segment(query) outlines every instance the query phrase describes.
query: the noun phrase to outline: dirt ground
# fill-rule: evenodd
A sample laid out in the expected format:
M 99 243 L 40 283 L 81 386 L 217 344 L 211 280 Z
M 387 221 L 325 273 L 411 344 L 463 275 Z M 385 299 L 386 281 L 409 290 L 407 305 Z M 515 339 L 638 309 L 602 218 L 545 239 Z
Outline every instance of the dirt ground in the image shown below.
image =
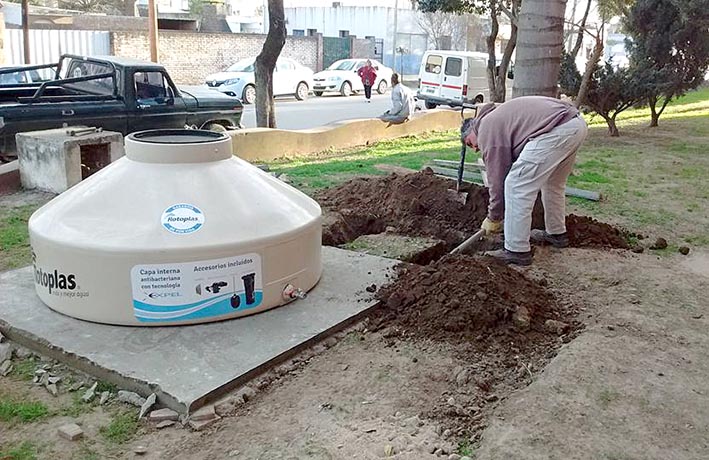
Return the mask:
M 623 249 L 555 249 L 538 247 L 532 268 L 507 268 L 481 257 L 444 258 L 429 267 L 408 267 L 395 284 L 379 292 L 385 304 L 372 318 L 338 340 L 296 356 L 273 381 L 259 378 L 251 385 L 258 390 L 253 397 L 207 429 L 195 433 L 178 424 L 161 430 L 144 421 L 132 426 L 119 441 L 105 435 L 126 407 L 120 403 L 83 405 L 76 401 L 76 393 L 61 392 L 57 398 L 15 374 L 0 379 L 0 400 L 39 400 L 49 408 L 49 416 L 35 422 L 0 421 L 0 451 L 9 458 L 95 459 L 100 458 L 135 458 L 138 445 L 146 448 L 142 458 L 159 459 L 380 459 L 474 458 L 479 459 L 709 459 L 709 393 L 706 388 L 709 366 L 704 358 L 709 345 L 706 335 L 709 306 L 705 299 L 709 254 L 693 251 L 690 256 L 639 254 Z M 69 421 L 80 423 L 86 433 L 85 441 L 71 442 L 58 438 L 56 427 Z M 23 442 L 34 443 L 35 457 L 8 456 L 4 453 Z

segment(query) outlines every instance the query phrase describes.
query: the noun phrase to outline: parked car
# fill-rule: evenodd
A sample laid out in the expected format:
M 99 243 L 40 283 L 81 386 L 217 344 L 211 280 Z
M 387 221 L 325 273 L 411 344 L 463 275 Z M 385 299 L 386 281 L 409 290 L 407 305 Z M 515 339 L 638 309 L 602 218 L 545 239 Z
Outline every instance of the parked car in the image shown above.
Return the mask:
M 325 92 L 339 92 L 343 96 L 348 96 L 355 92 L 363 91 L 364 89 L 362 82 L 357 71 L 366 64 L 367 59 L 346 59 L 337 61 L 330 65 L 327 69 L 317 73 L 313 77 L 313 92 L 315 96 L 321 96 Z M 387 91 L 393 70 L 373 59 L 369 59 L 376 70 L 378 83 L 374 87 L 379 94 L 383 94 Z
M 442 50 L 428 50 L 423 57 L 419 73 L 419 88 L 417 94 L 417 99 L 424 100 L 426 108 L 431 109 L 443 104 L 451 106 L 460 106 L 464 103 L 481 103 L 490 100 L 490 93 L 487 76 L 488 53 Z M 508 97 L 511 96 L 513 75 L 510 69 L 506 86 Z
M 210 75 L 206 79 L 206 85 L 223 93 L 240 98 L 245 104 L 255 104 L 256 93 L 255 88 L 255 58 L 248 58 L 234 64 L 222 72 Z M 308 97 L 312 83 L 313 71 L 290 58 L 279 58 L 273 76 L 273 86 L 274 96 L 294 95 L 299 100 L 304 100 Z
M 11 157 L 15 150 L 15 133 L 56 128 L 68 125 L 84 125 L 100 127 L 125 134 L 146 129 L 191 127 L 221 131 L 240 126 L 243 106 L 237 98 L 218 93 L 202 87 L 177 87 L 162 65 L 128 58 L 112 57 L 87 57 L 63 55 L 58 63 L 27 67 L 41 72 L 45 69 L 58 69 L 53 79 L 40 83 L 19 83 L 12 85 L 0 85 L 0 156 Z M 0 70 L 0 76 L 13 74 L 14 69 Z

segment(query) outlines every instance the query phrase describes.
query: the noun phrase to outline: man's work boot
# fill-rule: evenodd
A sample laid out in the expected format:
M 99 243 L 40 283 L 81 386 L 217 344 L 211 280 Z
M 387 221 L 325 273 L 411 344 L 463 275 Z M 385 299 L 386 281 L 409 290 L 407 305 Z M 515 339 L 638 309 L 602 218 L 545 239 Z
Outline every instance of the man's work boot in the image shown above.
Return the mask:
M 518 265 L 525 266 L 531 265 L 532 261 L 532 251 L 524 252 L 516 252 L 510 251 L 506 249 L 500 249 L 500 250 L 485 252 L 484 255 L 492 257 L 506 264 L 514 264 Z
M 558 234 L 554 235 L 550 234 L 545 231 L 541 230 L 532 230 L 530 237 L 530 241 L 535 244 L 540 245 L 550 245 L 557 248 L 564 248 L 569 246 L 569 241 L 567 233 Z

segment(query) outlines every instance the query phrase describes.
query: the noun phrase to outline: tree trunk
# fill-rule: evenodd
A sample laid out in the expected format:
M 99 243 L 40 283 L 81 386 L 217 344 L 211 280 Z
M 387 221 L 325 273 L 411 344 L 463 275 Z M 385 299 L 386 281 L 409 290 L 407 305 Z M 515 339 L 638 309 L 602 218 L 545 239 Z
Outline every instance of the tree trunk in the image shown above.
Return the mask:
M 614 116 L 608 117 L 604 117 L 608 125 L 609 135 L 612 137 L 619 137 L 619 131 L 616 124 L 615 115 Z
M 513 91 L 513 97 L 529 95 L 540 95 L 557 97 L 557 84 L 559 75 L 564 29 L 563 29 L 566 0 L 523 0 L 521 7 L 518 26 L 519 30 L 517 45 Z
M 592 0 L 588 0 L 586 8 L 583 16 L 581 21 L 579 25 L 579 30 L 577 34 L 576 41 L 573 48 L 570 53 L 575 60 L 579 52 L 583 42 L 583 37 L 585 32 L 586 24 L 590 10 L 592 2 Z
M 579 91 L 573 104 L 578 108 L 584 103 L 591 81 L 592 75 L 598 62 L 600 59 L 603 52 L 603 44 L 600 32 L 596 38 L 596 43 L 591 57 L 588 59 L 582 80 L 580 84 Z
M 510 39 L 507 43 L 503 54 L 499 68 L 495 76 L 495 81 L 494 94 L 491 88 L 491 94 L 493 98 L 493 102 L 504 102 L 506 98 L 506 91 L 507 75 L 512 55 L 516 46 L 518 31 L 517 26 L 514 21 L 511 21 L 511 26 Z M 515 8 L 515 1 L 512 6 Z
M 656 109 L 656 101 L 650 103 L 651 115 L 651 123 L 650 121 L 649 127 L 658 127 L 659 114 L 658 113 Z
M 499 29 L 497 5 L 497 0 L 490 0 L 490 15 L 491 25 L 490 34 L 486 37 L 486 41 L 488 54 L 487 73 L 488 85 L 491 96 L 495 102 L 497 92 L 496 85 L 496 80 L 495 76 L 496 72 L 496 54 L 495 45 Z
M 256 100 L 255 106 L 257 126 L 262 127 L 276 128 L 275 107 L 273 96 L 273 73 L 278 57 L 286 41 L 286 27 L 283 0 L 268 0 L 269 31 L 261 52 L 257 57 L 255 62 Z

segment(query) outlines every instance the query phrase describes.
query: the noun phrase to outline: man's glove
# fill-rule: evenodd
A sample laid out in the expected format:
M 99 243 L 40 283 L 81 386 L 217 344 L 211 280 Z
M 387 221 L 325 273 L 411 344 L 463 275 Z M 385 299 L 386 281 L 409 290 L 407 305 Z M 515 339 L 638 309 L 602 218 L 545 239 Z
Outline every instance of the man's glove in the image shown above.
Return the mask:
M 501 233 L 503 229 L 503 221 L 494 221 L 488 218 L 486 218 L 483 222 L 481 226 L 487 233 Z

